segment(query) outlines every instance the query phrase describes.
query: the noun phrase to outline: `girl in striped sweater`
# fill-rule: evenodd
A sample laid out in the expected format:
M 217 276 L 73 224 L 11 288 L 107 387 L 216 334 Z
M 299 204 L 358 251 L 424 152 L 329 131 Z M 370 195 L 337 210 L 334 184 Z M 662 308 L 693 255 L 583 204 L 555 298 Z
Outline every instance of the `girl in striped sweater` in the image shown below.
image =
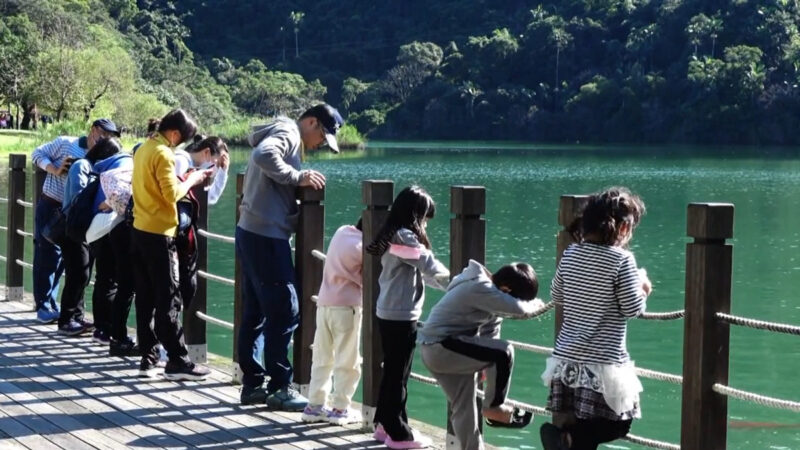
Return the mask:
M 622 187 L 610 189 L 590 197 L 581 217 L 569 227 L 577 243 L 569 246 L 564 252 L 551 286 L 551 299 L 563 305 L 563 321 L 552 357 L 548 359 L 542 378 L 546 386 L 551 387 L 546 408 L 553 412 L 553 423 L 543 424 L 541 436 L 545 450 L 578 449 L 596 449 L 600 443 L 612 441 L 626 435 L 634 418 L 640 418 L 639 395 L 642 389 L 626 347 L 627 320 L 644 312 L 646 299 L 653 288 L 643 269 L 638 269 L 633 254 L 626 248 L 645 210 L 643 200 Z

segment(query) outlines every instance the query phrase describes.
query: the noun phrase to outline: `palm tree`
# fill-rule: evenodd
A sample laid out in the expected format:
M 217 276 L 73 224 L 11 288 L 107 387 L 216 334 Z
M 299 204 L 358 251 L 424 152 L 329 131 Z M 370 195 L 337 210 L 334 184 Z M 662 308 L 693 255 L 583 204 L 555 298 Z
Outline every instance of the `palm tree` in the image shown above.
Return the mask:
M 296 55 L 295 56 L 297 59 L 299 56 L 299 51 L 298 40 L 299 26 L 302 21 L 304 17 L 305 13 L 298 11 L 292 11 L 290 14 L 290 19 L 294 26 L 295 42 Z

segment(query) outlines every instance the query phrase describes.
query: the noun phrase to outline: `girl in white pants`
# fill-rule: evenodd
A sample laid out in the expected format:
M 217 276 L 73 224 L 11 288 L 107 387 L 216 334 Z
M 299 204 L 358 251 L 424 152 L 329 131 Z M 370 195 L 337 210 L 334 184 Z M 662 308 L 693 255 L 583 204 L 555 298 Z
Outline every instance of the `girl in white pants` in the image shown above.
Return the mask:
M 316 319 L 316 329 L 313 347 L 311 378 L 309 386 L 309 401 L 300 418 L 305 422 L 316 422 L 325 421 L 340 425 L 361 421 L 361 415 L 349 407 L 361 375 L 361 362 L 359 348 L 362 314 L 362 242 L 361 221 L 355 226 L 346 225 L 339 228 L 331 239 L 323 271 L 323 278 L 318 297 Z M 329 410 L 327 401 L 332 384 L 333 388 Z

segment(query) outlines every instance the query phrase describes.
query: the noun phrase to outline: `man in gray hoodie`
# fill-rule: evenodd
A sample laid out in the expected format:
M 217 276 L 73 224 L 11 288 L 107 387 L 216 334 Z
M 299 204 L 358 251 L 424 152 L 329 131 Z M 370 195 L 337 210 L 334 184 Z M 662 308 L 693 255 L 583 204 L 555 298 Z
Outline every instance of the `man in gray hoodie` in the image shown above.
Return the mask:
M 503 317 L 521 319 L 530 318 L 544 306 L 541 300 L 535 299 L 538 289 L 538 281 L 532 266 L 522 263 L 515 263 L 504 266 L 493 274 L 477 261 L 470 260 L 468 266 L 452 280 L 445 295 L 434 307 L 418 336 L 423 362 L 439 383 L 451 405 L 451 420 L 456 438 L 462 450 L 482 450 L 484 446 L 478 424 L 478 413 L 475 400 L 477 392 L 476 374 L 483 369 L 487 372 L 483 414 L 493 425 L 517 427 L 526 425 L 531 418 L 519 419 L 514 409 L 504 404 L 509 389 L 514 353 L 510 342 L 498 339 Z
M 319 104 L 309 109 L 296 121 L 282 117 L 267 125 L 255 127 L 248 140 L 253 149 L 245 174 L 239 221 L 236 230 L 236 253 L 241 262 L 243 287 L 242 292 L 243 311 L 238 343 L 239 362 L 242 374 L 241 404 L 267 404 L 270 408 L 291 411 L 302 411 L 308 401 L 291 386 L 293 368 L 288 358 L 288 348 L 293 331 L 297 328 L 299 317 L 298 295 L 291 252 L 290 239 L 296 228 L 298 213 L 295 191 L 298 186 L 310 186 L 318 190 L 325 186 L 325 176 L 317 171 L 299 169 L 304 149 L 316 149 L 327 145 L 333 152 L 339 152 L 335 136 L 344 122 L 337 110 L 326 104 Z M 263 336 L 263 362 L 257 359 L 259 340 Z M 270 378 L 267 387 L 263 386 L 266 376 Z

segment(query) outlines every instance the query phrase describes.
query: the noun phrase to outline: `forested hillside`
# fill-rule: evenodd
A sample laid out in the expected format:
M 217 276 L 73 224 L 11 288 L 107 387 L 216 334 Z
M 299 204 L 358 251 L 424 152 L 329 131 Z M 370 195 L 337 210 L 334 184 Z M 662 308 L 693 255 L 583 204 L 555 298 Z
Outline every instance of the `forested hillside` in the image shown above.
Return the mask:
M 0 44 L 6 30 L 27 26 L 10 19 L 25 12 L 36 27 L 47 28 L 31 5 L 57 5 L 67 11 L 83 8 L 80 16 L 106 33 L 82 29 L 83 46 L 117 41 L 110 49 L 133 55 L 134 98 L 154 100 L 165 106 L 185 105 L 210 121 L 256 115 L 291 114 L 310 101 L 322 98 L 340 107 L 348 121 L 373 137 L 404 139 L 505 139 L 544 142 L 631 142 L 769 144 L 800 144 L 800 99 L 798 83 L 800 64 L 800 7 L 795 0 L 567 0 L 542 3 L 522 0 L 412 0 L 379 2 L 360 0 L 180 0 L 108 0 L 0 0 L 5 29 L 0 26 Z M 61 49 L 46 43 L 33 67 L 53 61 Z M 56 108 L 59 102 L 48 100 L 48 108 Z M 44 41 L 53 40 L 52 30 Z
M 571 141 L 755 143 L 799 143 L 800 107 L 797 82 L 800 65 L 800 17 L 796 0 L 570 0 L 546 2 L 515 0 L 410 0 L 381 2 L 361 0 L 280 0 L 265 2 L 234 0 L 181 0 L 180 10 L 193 33 L 187 42 L 206 59 L 226 57 L 239 62 L 257 58 L 268 67 L 278 67 L 316 79 L 329 88 L 331 101 L 341 104 L 358 127 L 377 136 L 400 138 L 475 138 Z M 295 53 L 295 29 L 298 36 L 298 58 Z

